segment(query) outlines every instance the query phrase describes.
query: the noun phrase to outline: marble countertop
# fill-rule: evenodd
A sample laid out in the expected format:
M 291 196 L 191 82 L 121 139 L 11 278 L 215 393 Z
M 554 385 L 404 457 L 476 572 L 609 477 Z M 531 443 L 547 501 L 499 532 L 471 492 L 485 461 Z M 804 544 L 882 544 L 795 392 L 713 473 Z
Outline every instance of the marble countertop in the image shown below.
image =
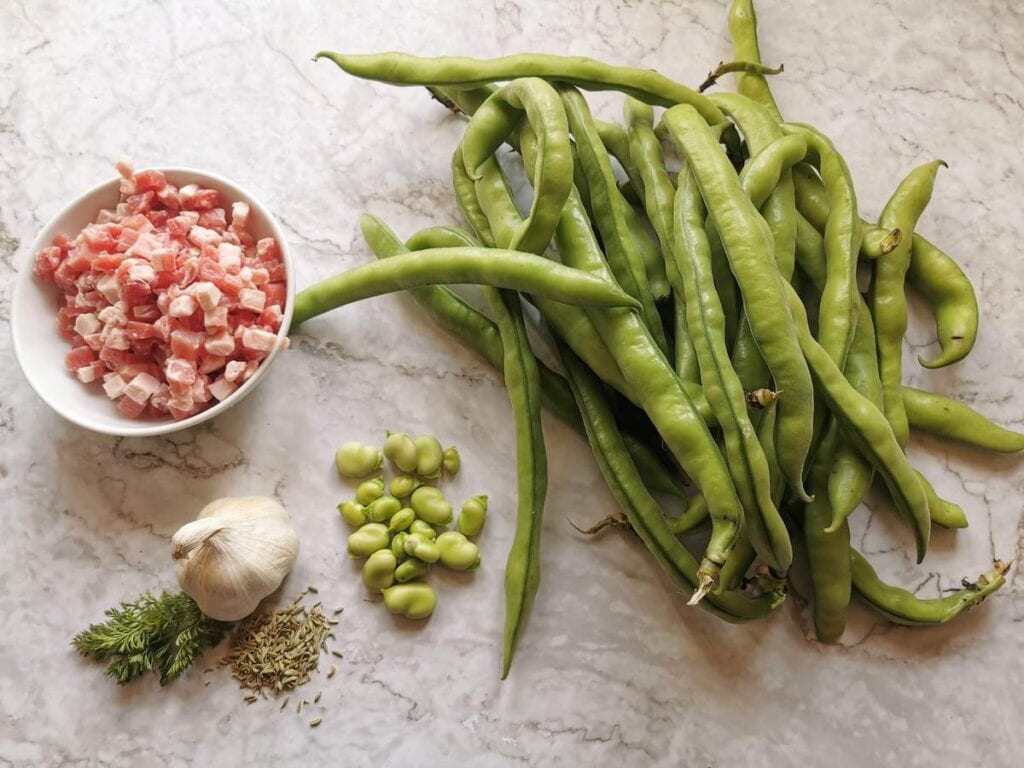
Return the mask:
M 53 0 L 13 0 L 0 5 L 0 535 L 0 763 L 13 766 L 384 765 L 861 766 L 1009 766 L 1024 753 L 1024 589 L 1016 566 L 1004 591 L 953 625 L 927 630 L 895 628 L 857 606 L 841 644 L 825 647 L 814 640 L 805 603 L 795 594 L 771 621 L 736 627 L 685 606 L 638 543 L 618 534 L 585 541 L 566 522 L 595 520 L 616 510 L 583 440 L 551 418 L 544 420 L 552 477 L 545 525 L 542 586 L 510 680 L 498 681 L 502 577 L 514 499 L 512 423 L 501 380 L 487 365 L 436 329 L 402 296 L 380 298 L 310 323 L 252 397 L 212 423 L 164 439 L 117 439 L 90 434 L 61 421 L 31 392 L 14 363 L 7 329 L 12 285 L 41 226 L 69 197 L 111 175 L 114 159 L 209 168 L 250 187 L 275 211 L 295 248 L 301 285 L 368 259 L 356 222 L 364 209 L 383 216 L 403 235 L 428 224 L 458 222 L 449 186 L 448 155 L 462 126 L 418 89 L 394 89 L 358 81 L 309 57 L 319 48 L 493 55 L 529 49 L 581 54 L 657 69 L 693 84 L 728 53 L 725 0 L 555 2 L 192 2 L 58 3 Z M 1021 269 L 1024 93 L 1024 15 L 1003 3 L 808 1 L 760 4 L 763 55 L 787 68 L 773 83 L 784 113 L 829 131 L 853 169 L 863 212 L 875 216 L 901 174 L 935 156 L 949 162 L 921 227 L 959 259 L 980 291 L 984 321 L 975 353 L 962 365 L 929 374 L 910 354 L 935 338 L 923 306 L 914 302 L 906 365 L 912 382 L 957 395 L 1007 425 L 1024 428 L 1024 280 Z M 323 690 L 322 726 L 263 701 L 249 706 L 223 670 L 208 687 L 199 671 L 162 690 L 150 678 L 120 689 L 70 650 L 68 639 L 109 607 L 146 589 L 175 586 L 167 539 L 210 498 L 274 493 L 294 514 L 303 549 L 282 598 L 315 583 L 326 605 L 344 605 L 337 676 L 305 690 Z M 376 440 L 388 426 L 435 433 L 461 449 L 465 468 L 452 494 L 490 493 L 493 515 L 481 542 L 486 563 L 471 579 L 437 578 L 439 608 L 419 630 L 398 624 L 367 596 L 343 550 L 344 532 L 333 505 L 351 491 L 333 475 L 331 452 L 342 439 Z M 888 578 L 930 597 L 987 568 L 993 557 L 1020 558 L 1024 535 L 1022 462 L 915 438 L 911 453 L 942 493 L 965 506 L 971 527 L 957 534 L 939 531 L 924 566 L 912 565 L 910 540 L 898 525 L 865 509 L 855 515 L 855 539 Z M 612 97 L 597 97 L 603 116 L 617 115 Z

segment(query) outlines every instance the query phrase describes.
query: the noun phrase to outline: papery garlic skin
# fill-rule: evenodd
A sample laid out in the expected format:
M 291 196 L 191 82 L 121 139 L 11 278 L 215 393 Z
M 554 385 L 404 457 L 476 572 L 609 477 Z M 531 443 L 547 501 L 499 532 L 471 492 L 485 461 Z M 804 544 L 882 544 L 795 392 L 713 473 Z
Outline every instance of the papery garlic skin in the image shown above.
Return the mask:
M 175 560 L 180 587 L 194 600 L 205 615 L 223 621 L 237 621 L 252 613 L 263 598 L 275 591 L 294 565 L 299 549 L 299 542 L 288 513 L 280 503 L 267 496 L 221 498 L 205 506 L 195 521 L 180 528 L 172 537 L 172 555 Z

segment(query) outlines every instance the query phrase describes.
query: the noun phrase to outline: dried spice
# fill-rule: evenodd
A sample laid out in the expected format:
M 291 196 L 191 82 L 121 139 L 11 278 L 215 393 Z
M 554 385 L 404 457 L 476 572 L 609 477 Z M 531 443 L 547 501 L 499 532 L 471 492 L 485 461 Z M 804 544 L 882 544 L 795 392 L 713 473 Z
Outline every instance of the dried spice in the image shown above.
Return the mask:
M 253 615 L 243 622 L 236 631 L 229 654 L 220 662 L 221 666 L 231 665 L 233 675 L 244 689 L 260 693 L 268 692 L 276 695 L 284 691 L 290 691 L 310 681 L 312 673 L 318 669 L 321 651 L 326 650 L 326 641 L 331 629 L 319 603 L 308 609 L 300 605 L 304 592 L 287 607 L 277 611 Z

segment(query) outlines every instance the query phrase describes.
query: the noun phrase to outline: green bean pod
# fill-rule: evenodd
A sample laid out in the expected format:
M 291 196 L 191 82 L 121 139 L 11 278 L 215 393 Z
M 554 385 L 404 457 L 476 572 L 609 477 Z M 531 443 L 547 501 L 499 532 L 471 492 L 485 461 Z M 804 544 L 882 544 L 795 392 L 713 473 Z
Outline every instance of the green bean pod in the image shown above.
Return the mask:
M 618 162 L 625 172 L 628 180 L 627 185 L 637 194 L 638 198 L 642 198 L 644 193 L 644 184 L 637 168 L 631 157 L 628 136 L 625 130 L 617 124 L 595 118 L 594 123 L 598 135 L 608 154 Z M 589 197 L 577 183 L 577 188 L 583 198 Z
M 655 501 L 644 486 L 624 447 L 614 419 L 598 383 L 589 370 L 563 345 L 559 345 L 559 352 L 585 424 L 591 447 L 606 483 L 625 514 L 631 526 L 666 573 L 676 583 L 693 593 L 704 588 L 702 567 L 681 544 Z M 784 593 L 771 592 L 750 598 L 735 592 L 709 592 L 699 605 L 730 621 L 739 622 L 761 618 L 771 613 L 784 599 Z
M 968 521 L 962 508 L 958 505 L 940 497 L 929 480 L 919 470 L 915 470 L 921 483 L 923 489 L 928 499 L 929 509 L 932 523 L 941 527 L 949 529 L 958 529 L 968 527 Z
M 911 428 L 958 441 L 972 446 L 1000 453 L 1014 453 L 1024 450 L 1024 433 L 1016 432 L 1000 427 L 967 405 L 935 393 L 909 387 L 902 387 L 901 394 Z
M 973 286 L 958 264 L 950 257 L 920 235 L 915 235 L 912 242 L 910 262 L 906 276 L 907 283 L 931 305 L 936 319 L 937 335 L 941 350 L 940 355 L 930 361 L 918 356 L 919 363 L 925 368 L 934 369 L 947 366 L 964 359 L 973 347 L 977 337 L 979 320 L 978 303 Z
M 613 283 L 599 280 L 540 257 L 519 251 L 473 248 L 438 248 L 402 255 L 359 266 L 307 288 L 296 297 L 294 322 L 298 324 L 330 310 L 367 298 L 426 285 L 457 283 L 471 283 L 518 290 L 570 304 L 585 306 L 636 306 L 637 302 Z M 367 218 L 374 218 L 365 213 L 361 223 L 365 230 Z
M 622 209 L 627 203 L 621 199 L 610 163 L 596 130 L 590 110 L 582 96 L 577 91 L 564 89 L 561 92 L 562 103 L 574 137 L 579 159 L 590 189 L 590 204 L 594 214 L 595 225 L 602 239 L 608 264 L 617 282 L 625 291 L 639 300 L 643 317 L 654 339 L 663 353 L 668 355 L 668 346 L 660 316 L 656 307 L 641 257 L 628 231 Z
M 463 159 L 468 175 L 475 180 L 480 178 L 480 166 L 491 159 L 493 154 L 524 119 L 531 124 L 542 138 L 533 172 L 534 196 L 529 213 L 509 244 L 510 248 L 531 253 L 542 253 L 551 241 L 560 211 L 572 187 L 572 154 L 566 117 L 557 93 L 548 83 L 538 78 L 520 78 L 498 89 L 480 106 L 471 118 L 462 141 Z
M 635 436 L 628 433 L 623 433 L 622 438 L 631 457 L 646 486 L 652 491 L 676 497 L 682 497 L 678 472 L 672 473 L 658 454 L 644 442 Z
M 661 245 L 662 257 L 665 261 L 666 277 L 673 267 L 666 252 L 672 247 L 672 222 L 675 188 L 665 167 L 662 146 L 653 129 L 653 111 L 649 105 L 627 96 L 624 106 L 624 116 L 628 126 L 628 141 L 631 160 L 642 181 L 644 208 Z M 699 378 L 696 356 L 685 322 L 685 297 L 678 291 L 673 291 L 675 369 L 681 379 L 696 382 Z
M 654 425 L 685 473 L 708 498 L 713 518 L 722 521 L 708 543 L 701 569 L 709 588 L 714 585 L 717 571 L 735 540 L 742 511 L 724 461 L 686 387 L 670 367 L 636 312 L 612 310 L 588 313 L 614 356 L 627 382 L 636 394 L 638 403 L 650 416 Z M 556 246 L 564 263 L 606 278 L 609 272 L 578 195 L 572 193 L 563 211 L 555 237 Z M 525 128 L 521 133 L 521 148 L 526 158 L 532 156 L 534 139 Z
M 964 580 L 963 588 L 947 596 L 931 599 L 923 599 L 904 589 L 887 584 L 880 579 L 868 560 L 851 547 L 850 552 L 853 586 L 859 596 L 876 610 L 895 623 L 913 626 L 926 626 L 946 623 L 981 602 L 1005 583 L 1005 575 L 1010 566 L 1000 561 L 995 561 L 992 570 L 981 575 L 975 583 Z
M 850 546 L 850 532 L 845 520 L 835 525 L 827 491 L 828 477 L 839 436 L 836 422 L 832 421 L 812 463 L 808 480 L 813 500 L 804 505 L 804 541 L 808 559 L 813 595 L 813 615 L 816 634 L 820 642 L 831 643 L 838 641 L 845 629 L 847 610 L 851 595 L 851 577 L 848 554 Z
M 829 201 L 823 182 L 813 167 L 802 163 L 793 167 L 793 174 L 798 212 L 820 233 L 824 234 L 830 213 Z M 888 254 L 903 242 L 903 234 L 899 228 L 883 228 L 860 218 L 862 237 L 859 255 L 862 259 L 872 260 Z
M 754 549 L 773 568 L 784 574 L 792 562 L 792 550 L 788 532 L 772 499 L 769 468 L 748 414 L 743 386 L 731 365 L 725 341 L 724 318 L 713 280 L 710 249 L 703 226 L 707 211 L 692 173 L 685 173 L 676 195 L 673 229 L 675 242 L 672 256 L 675 270 L 682 279 L 677 288 L 685 293 L 687 317 L 699 363 L 702 384 L 709 403 L 723 431 L 726 458 L 744 510 L 744 522 Z
M 902 383 L 902 348 L 907 326 L 907 307 L 905 293 L 905 278 L 911 258 L 912 235 L 918 219 L 930 200 L 937 172 L 946 163 L 934 160 L 911 171 L 899 185 L 886 205 L 879 220 L 880 226 L 899 228 L 904 236 L 901 244 L 884 258 L 873 261 L 873 271 L 869 301 L 875 323 L 881 380 L 886 414 L 901 446 L 905 446 L 909 438 L 909 427 L 900 391 Z
M 810 158 L 819 167 L 829 202 L 829 216 L 826 222 L 824 236 L 826 276 L 820 299 L 818 318 L 818 340 L 840 368 L 844 366 L 856 323 L 859 298 L 856 282 L 856 265 L 861 243 L 861 230 L 856 197 L 849 168 L 830 140 L 825 135 L 808 125 L 788 124 L 782 130 L 804 137 L 807 142 Z
M 709 519 L 708 506 L 702 494 L 698 494 L 690 498 L 685 510 L 677 517 L 670 518 L 668 522 L 675 535 L 682 535 L 696 529 Z
M 314 59 L 327 58 L 352 76 L 399 85 L 433 85 L 470 87 L 527 77 L 539 77 L 594 91 L 614 90 L 632 96 L 652 105 L 669 107 L 680 103 L 693 105 L 709 123 L 724 123 L 726 118 L 708 99 L 692 89 L 668 78 L 653 70 L 611 65 L 585 57 L 530 53 L 490 59 L 475 59 L 467 57 L 445 57 L 423 58 L 401 53 L 388 53 L 352 55 L 322 51 Z
M 482 215 L 489 226 L 492 239 L 487 245 L 493 246 L 510 244 L 524 221 L 516 206 L 509 184 L 499 165 L 492 158 L 479 167 L 480 177 L 475 183 L 473 196 L 459 199 L 460 208 L 470 222 Z M 533 300 L 548 324 L 559 334 L 567 340 L 609 386 L 627 396 L 631 394 L 617 366 L 587 315 L 581 308 L 534 296 Z M 410 245 L 432 245 L 441 238 L 442 232 L 435 228 L 427 231 L 430 238 L 420 236 L 415 243 L 410 239 Z M 458 230 L 449 229 L 444 240 L 459 242 Z M 465 175 L 465 170 L 461 163 L 453 162 L 453 176 Z M 456 150 L 456 156 L 461 152 L 461 147 Z
M 809 451 L 813 429 L 813 388 L 809 371 L 797 342 L 792 311 L 787 305 L 784 285 L 772 258 L 772 240 L 765 223 L 744 193 L 734 171 L 719 150 L 713 134 L 692 108 L 682 106 L 669 109 L 662 119 L 686 158 L 718 232 L 745 302 L 747 321 L 775 381 L 775 389 L 785 393 L 775 406 L 778 410 L 776 443 L 781 467 L 787 481 L 801 499 L 809 498 L 803 486 L 803 468 Z
M 871 401 L 851 386 L 829 355 L 812 336 L 808 328 L 805 310 L 799 297 L 791 286 L 787 286 L 790 304 L 800 345 L 823 398 L 834 416 L 839 419 L 847 437 L 855 442 L 856 446 L 882 476 L 901 512 L 909 522 L 915 534 L 918 563 L 924 558 L 930 533 L 930 519 L 926 497 L 918 479 L 896 438 L 892 428 L 883 415 Z
M 828 480 L 828 498 L 833 517 L 827 531 L 836 531 L 862 501 L 870 487 L 874 473 L 873 467 L 860 453 L 854 443 L 841 435 L 834 462 Z M 866 305 L 858 295 L 856 304 L 858 317 L 843 373 L 852 387 L 866 397 L 880 410 L 883 406 L 881 383 L 878 371 L 874 325 Z
M 487 299 L 500 331 L 505 350 L 505 377 L 515 425 L 517 492 L 516 524 L 505 572 L 505 598 L 506 606 L 501 679 L 508 675 L 515 650 L 529 614 L 540 581 L 540 547 L 541 525 L 547 490 L 547 461 L 540 415 L 540 393 L 536 361 L 527 339 L 520 305 L 517 296 L 492 291 L 487 294 Z
M 728 23 L 730 34 L 733 40 L 734 59 L 756 63 L 761 62 L 757 33 L 757 22 L 752 0 L 733 0 L 729 10 Z M 756 71 L 742 74 L 738 77 L 737 89 L 739 93 L 751 99 L 765 107 L 777 121 L 781 122 L 782 118 L 764 74 Z
M 409 291 L 410 295 L 430 316 L 433 320 L 480 355 L 499 371 L 504 369 L 504 350 L 499 331 L 492 321 L 448 288 L 440 286 L 429 286 Z M 570 390 L 565 380 L 538 361 L 538 368 L 541 384 L 543 406 L 572 428 L 583 433 L 583 426 Z M 388 258 L 404 251 L 405 247 L 383 223 L 378 220 L 365 233 L 371 248 L 378 258 Z M 661 460 L 645 450 L 639 460 L 642 472 Z M 443 227 L 421 232 L 437 234 L 436 229 L 447 237 L 453 232 L 466 236 L 451 228 Z M 705 418 L 711 417 L 706 402 L 701 399 L 701 415 Z M 630 451 L 635 451 L 639 441 L 629 443 Z M 663 467 L 657 476 L 670 474 Z M 653 484 L 658 485 L 659 480 L 656 476 Z

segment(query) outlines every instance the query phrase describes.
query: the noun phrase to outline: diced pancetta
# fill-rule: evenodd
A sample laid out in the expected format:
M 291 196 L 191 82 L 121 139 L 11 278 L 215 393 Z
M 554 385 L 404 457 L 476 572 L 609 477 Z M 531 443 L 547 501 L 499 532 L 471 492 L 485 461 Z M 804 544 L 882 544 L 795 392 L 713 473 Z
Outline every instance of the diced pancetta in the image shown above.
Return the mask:
M 285 273 L 277 242 L 268 237 L 257 241 L 248 230 L 252 211 L 241 201 L 230 203 L 230 219 L 218 191 L 191 184 L 176 189 L 159 170 L 135 171 L 127 160 L 118 161 L 121 199 L 114 209 L 104 209 L 72 239 L 62 234 L 36 255 L 32 271 L 38 278 L 56 284 L 63 293 L 57 313 L 57 329 L 72 347 L 65 357 L 65 367 L 83 383 L 101 385 L 120 413 L 131 418 L 170 416 L 180 420 L 200 411 L 211 402 L 225 399 L 253 374 L 277 344 L 286 296 Z

